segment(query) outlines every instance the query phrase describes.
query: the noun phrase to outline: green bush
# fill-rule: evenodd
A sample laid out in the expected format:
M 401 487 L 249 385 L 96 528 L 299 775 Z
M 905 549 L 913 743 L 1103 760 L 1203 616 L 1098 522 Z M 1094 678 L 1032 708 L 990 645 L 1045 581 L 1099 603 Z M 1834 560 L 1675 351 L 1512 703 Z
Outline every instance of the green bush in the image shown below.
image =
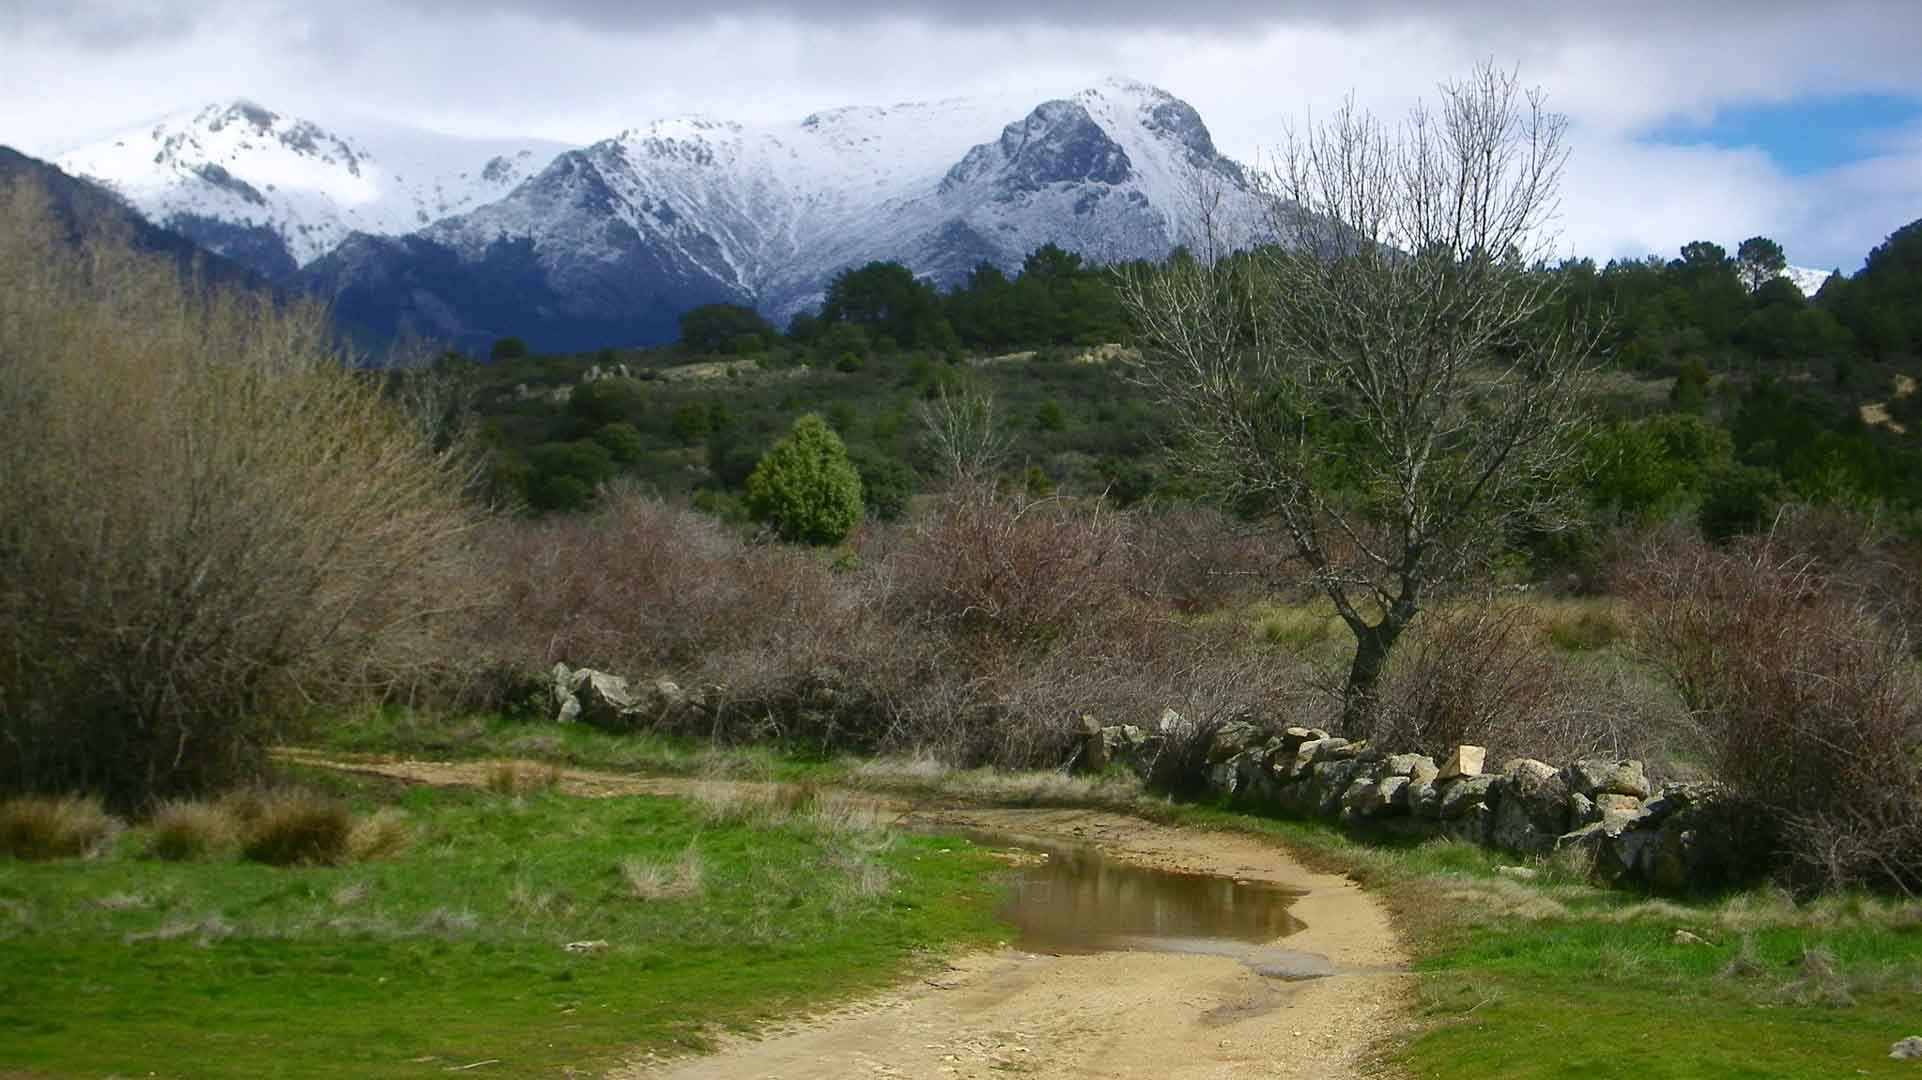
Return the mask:
M 809 413 L 797 420 L 791 432 L 765 455 L 746 480 L 747 505 L 756 518 L 770 525 L 784 540 L 821 545 L 841 542 L 861 519 L 863 509 L 861 481 L 839 436 L 816 414 Z
M 1760 532 L 1770 524 L 1781 505 L 1788 497 L 1787 487 L 1779 475 L 1771 470 L 1741 465 L 1731 465 L 1717 470 L 1708 477 L 1699 516 L 1699 525 L 1706 536 L 1719 541 L 1739 535 Z

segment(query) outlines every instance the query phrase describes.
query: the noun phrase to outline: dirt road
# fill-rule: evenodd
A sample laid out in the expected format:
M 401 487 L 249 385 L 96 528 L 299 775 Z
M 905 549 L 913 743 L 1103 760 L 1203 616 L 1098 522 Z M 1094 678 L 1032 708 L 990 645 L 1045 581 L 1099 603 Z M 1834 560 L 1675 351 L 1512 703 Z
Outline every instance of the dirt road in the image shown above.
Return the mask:
M 1136 864 L 1278 884 L 1303 893 L 1289 911 L 1306 926 L 1274 945 L 1327 958 L 1337 972 L 1329 977 L 1294 982 L 1264 974 L 1250 956 L 1141 952 L 1041 956 L 1009 948 L 958 956 L 940 973 L 822 1015 L 802 1018 L 752 1037 L 726 1039 L 716 1054 L 696 1059 L 634 1059 L 609 1075 L 640 1080 L 824 1080 L 846 1078 L 996 1077 L 1011 1074 L 1048 1078 L 1341 1078 L 1365 1076 L 1370 1049 L 1401 1022 L 1413 990 L 1405 955 L 1381 906 L 1346 879 L 1309 871 L 1273 843 L 1235 834 L 1188 830 L 1097 811 L 1039 809 L 939 809 L 908 813 L 908 825 L 974 829 L 1096 844 L 1109 857 Z M 581 795 L 684 794 L 690 782 L 568 771 L 561 788 Z M 480 783 L 486 764 L 355 763 L 355 769 L 431 783 Z

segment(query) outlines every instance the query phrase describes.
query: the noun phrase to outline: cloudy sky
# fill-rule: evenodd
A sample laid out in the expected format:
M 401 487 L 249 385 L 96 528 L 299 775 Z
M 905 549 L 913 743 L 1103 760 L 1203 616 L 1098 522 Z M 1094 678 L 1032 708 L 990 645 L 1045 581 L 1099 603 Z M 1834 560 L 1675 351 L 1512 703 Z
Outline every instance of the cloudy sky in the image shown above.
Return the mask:
M 817 109 L 1033 88 L 1039 100 L 1114 73 L 1149 81 L 1195 104 L 1226 152 L 1250 162 L 1279 141 L 1285 123 L 1325 113 L 1351 91 L 1363 106 L 1391 115 L 1486 57 L 1515 68 L 1571 118 L 1573 151 L 1559 224 L 1563 249 L 1597 257 L 1665 253 L 1699 237 L 1732 247 L 1750 234 L 1776 237 L 1797 265 L 1855 270 L 1870 247 L 1922 213 L 1922 10 L 1917 0 L 1611 0 L 1353 0 L 1341 2 L 974 0 L 919 4 L 878 0 L 657 2 L 604 0 L 329 0 L 317 3 L 162 0 L 0 0 L 0 141 L 45 157 L 180 110 L 240 96 L 353 133 L 357 125 L 412 125 L 456 134 L 537 136 L 584 144 L 661 116 L 695 112 L 750 122 L 792 120 Z

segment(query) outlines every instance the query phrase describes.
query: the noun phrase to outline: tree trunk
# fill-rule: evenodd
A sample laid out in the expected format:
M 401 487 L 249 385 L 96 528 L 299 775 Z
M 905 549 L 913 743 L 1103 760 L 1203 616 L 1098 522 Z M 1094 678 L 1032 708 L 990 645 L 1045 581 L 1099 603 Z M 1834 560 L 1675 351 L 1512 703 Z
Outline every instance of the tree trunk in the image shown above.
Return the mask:
M 1372 726 L 1379 703 L 1378 686 L 1392 648 L 1407 622 L 1391 615 L 1374 626 L 1356 631 L 1357 646 L 1343 694 L 1342 736 L 1351 739 L 1363 738 Z

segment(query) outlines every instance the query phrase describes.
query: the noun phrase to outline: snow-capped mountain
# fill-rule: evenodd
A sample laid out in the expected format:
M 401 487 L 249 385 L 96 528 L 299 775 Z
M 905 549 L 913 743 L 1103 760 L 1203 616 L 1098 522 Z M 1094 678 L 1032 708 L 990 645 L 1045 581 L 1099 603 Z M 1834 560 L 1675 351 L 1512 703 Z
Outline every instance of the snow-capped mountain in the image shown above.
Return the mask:
M 1784 269 L 1782 276 L 1789 280 L 1807 297 L 1813 298 L 1835 271 L 1789 266 Z
M 749 304 L 780 320 L 817 302 L 835 273 L 874 260 L 896 260 L 939 285 L 958 280 L 983 259 L 1011 269 L 1035 248 L 1052 242 L 1100 262 L 1159 257 L 1185 241 L 1198 186 L 1210 186 L 1225 196 L 1215 219 L 1233 241 L 1248 238 L 1258 217 L 1240 167 L 1220 155 L 1196 110 L 1158 88 L 1112 78 L 1068 97 L 1022 94 L 824 111 L 791 123 L 751 126 L 699 117 L 654 121 L 581 149 L 529 141 L 482 142 L 407 131 L 345 134 L 241 100 L 185 113 L 61 156 L 59 164 L 120 194 L 149 219 L 278 280 L 314 289 L 358 323 L 472 342 L 515 333 L 556 349 L 671 338 L 679 311 L 711 300 Z
M 1217 153 L 1205 125 L 1191 107 L 1158 89 L 1118 78 L 1058 100 L 1011 96 L 832 110 L 783 125 L 753 127 L 698 117 L 656 122 L 558 157 L 504 197 L 404 237 L 357 236 L 314 264 L 306 275 L 340 307 L 367 321 L 464 339 L 517 332 L 553 349 L 672 337 L 674 315 L 701 302 L 727 301 L 752 305 L 779 319 L 816 302 L 835 273 L 874 260 L 896 260 L 937 283 L 956 281 L 981 260 L 1012 268 L 1036 247 L 1052 242 L 1101 262 L 1160 256 L 1182 241 L 1199 176 L 1209 175 L 1226 196 L 1218 220 L 1244 236 L 1258 218 L 1240 167 Z
M 310 121 L 280 114 L 248 101 L 238 100 L 172 116 L 60 156 L 57 165 L 112 189 L 151 220 L 264 273 L 283 277 L 330 251 L 355 232 L 398 236 L 499 198 L 568 147 L 529 140 L 469 140 L 403 130 L 343 136 Z

